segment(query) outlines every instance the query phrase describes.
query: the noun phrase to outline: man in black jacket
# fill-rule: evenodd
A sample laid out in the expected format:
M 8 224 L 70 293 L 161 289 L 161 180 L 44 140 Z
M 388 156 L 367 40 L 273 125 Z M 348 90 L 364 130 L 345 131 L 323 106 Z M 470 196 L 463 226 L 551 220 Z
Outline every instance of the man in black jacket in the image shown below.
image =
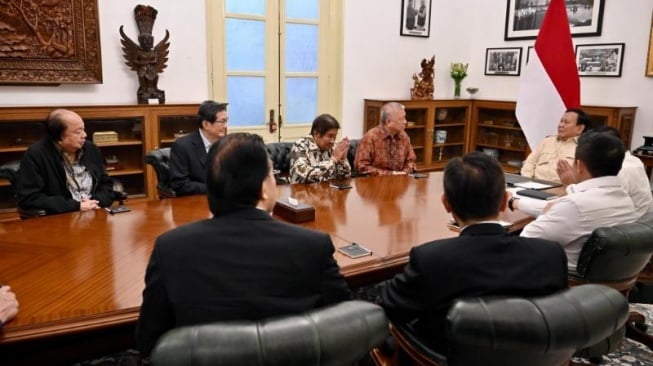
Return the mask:
M 207 100 L 200 105 L 198 112 L 198 129 L 176 140 L 171 148 L 170 165 L 170 183 L 172 188 L 178 196 L 206 193 L 206 186 L 205 182 L 207 153 L 211 145 L 220 138 L 226 135 L 228 122 L 227 103 L 223 103 Z
M 500 211 L 505 210 L 508 196 L 503 171 L 496 159 L 479 152 L 472 152 L 461 158 L 452 159 L 447 165 L 444 173 L 442 203 L 462 229 L 459 237 L 434 241 L 412 248 L 409 261 L 402 273 L 394 277 L 381 292 L 379 301 L 393 323 L 411 327 L 422 341 L 436 351 L 445 354 L 447 349 L 446 328 L 446 316 L 452 303 L 458 298 L 497 295 L 530 296 L 549 294 L 567 287 L 567 259 L 564 251 L 558 243 L 540 239 L 524 238 L 508 235 L 498 221 Z
M 175 327 L 228 320 L 257 320 L 270 317 L 299 313 L 350 299 L 350 292 L 333 256 L 334 248 L 329 235 L 275 220 L 271 215 L 277 196 L 277 189 L 272 167 L 261 136 L 237 133 L 220 138 L 210 149 L 208 159 L 207 191 L 209 206 L 214 217 L 175 228 L 157 238 L 145 275 L 145 286 L 137 329 L 137 345 L 143 356 L 148 356 L 161 334 Z
M 104 160 L 100 151 L 92 142 L 86 140 L 87 135 L 84 128 L 84 121 L 77 113 L 64 109 L 57 109 L 52 111 L 48 117 L 45 137 L 28 148 L 21 161 L 16 184 L 16 191 L 19 208 L 26 210 L 45 210 L 46 214 L 91 210 L 111 205 L 115 197 L 112 179 L 107 175 L 104 165 Z

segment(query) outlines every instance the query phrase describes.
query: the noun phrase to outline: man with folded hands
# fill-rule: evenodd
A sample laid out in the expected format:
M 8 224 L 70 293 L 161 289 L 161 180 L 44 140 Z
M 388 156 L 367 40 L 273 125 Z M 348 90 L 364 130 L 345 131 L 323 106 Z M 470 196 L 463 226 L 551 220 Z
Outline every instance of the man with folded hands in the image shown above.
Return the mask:
M 608 227 L 620 224 L 635 222 L 640 217 L 629 195 L 622 187 L 617 175 L 622 167 L 625 153 L 625 148 L 621 140 L 611 135 L 589 132 L 579 138 L 573 166 L 573 173 L 577 182 L 566 187 L 567 194 L 550 203 L 535 220 L 524 227 L 520 235 L 523 237 L 540 238 L 556 241 L 562 245 L 567 255 L 569 270 L 575 270 L 580 252 L 585 242 L 594 229 L 601 227 Z

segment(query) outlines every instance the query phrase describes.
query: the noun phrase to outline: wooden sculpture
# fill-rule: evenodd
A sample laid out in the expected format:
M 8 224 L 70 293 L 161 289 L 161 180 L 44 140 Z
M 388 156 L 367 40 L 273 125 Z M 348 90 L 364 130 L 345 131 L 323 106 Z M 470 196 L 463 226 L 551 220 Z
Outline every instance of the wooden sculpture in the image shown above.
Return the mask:
M 435 55 L 430 60 L 424 59 L 421 62 L 422 70 L 420 74 L 413 74 L 414 85 L 411 89 L 411 99 L 416 100 L 428 100 L 433 99 L 434 85 L 434 71 Z
M 160 104 L 165 104 L 165 91 L 158 89 L 158 74 L 162 72 L 166 67 L 169 44 L 169 33 L 167 29 L 164 39 L 159 42 L 154 49 L 152 48 L 154 40 L 151 31 L 158 12 L 152 6 L 137 5 L 134 10 L 134 14 L 139 32 L 138 40 L 139 46 L 125 34 L 122 25 L 119 30 L 121 37 L 122 48 L 127 65 L 133 70 L 137 72 L 139 83 L 139 87 L 137 93 L 138 104 L 148 104 L 149 99 L 158 99 Z

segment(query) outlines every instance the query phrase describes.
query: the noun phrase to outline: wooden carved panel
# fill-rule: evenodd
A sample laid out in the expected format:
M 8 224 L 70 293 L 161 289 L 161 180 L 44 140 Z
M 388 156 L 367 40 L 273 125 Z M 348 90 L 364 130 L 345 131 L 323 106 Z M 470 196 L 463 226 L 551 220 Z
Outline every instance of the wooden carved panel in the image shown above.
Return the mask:
M 102 78 L 99 25 L 97 0 L 0 0 L 0 84 L 50 84 L 73 83 L 102 83 Z

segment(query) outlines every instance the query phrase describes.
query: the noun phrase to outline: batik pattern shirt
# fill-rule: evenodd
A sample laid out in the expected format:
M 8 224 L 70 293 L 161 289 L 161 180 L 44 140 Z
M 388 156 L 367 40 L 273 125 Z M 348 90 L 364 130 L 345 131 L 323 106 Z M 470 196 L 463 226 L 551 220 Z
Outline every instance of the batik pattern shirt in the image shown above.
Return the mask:
M 337 179 L 344 179 L 351 177 L 351 168 L 346 158 L 336 163 L 332 160 L 333 147 L 323 152 L 316 144 L 312 136 L 307 136 L 296 141 L 291 151 L 290 183 L 313 183 L 327 181 Z
M 356 171 L 361 174 L 382 175 L 389 175 L 396 171 L 400 171 L 408 173 L 412 173 L 415 168 L 416 156 L 410 142 L 409 136 L 403 131 L 395 135 L 390 134 L 383 124 L 369 130 L 362 138 L 357 149 L 355 163 Z

